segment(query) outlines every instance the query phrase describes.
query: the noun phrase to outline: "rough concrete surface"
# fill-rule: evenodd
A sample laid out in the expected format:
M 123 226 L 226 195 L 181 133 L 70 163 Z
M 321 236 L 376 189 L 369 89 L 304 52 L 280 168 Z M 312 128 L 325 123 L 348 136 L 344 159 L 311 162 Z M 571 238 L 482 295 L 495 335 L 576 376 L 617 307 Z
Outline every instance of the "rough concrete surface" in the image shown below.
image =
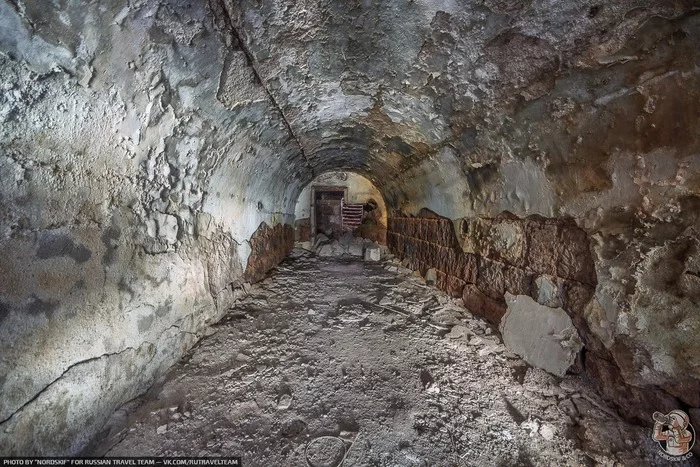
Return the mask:
M 316 177 L 330 171 L 353 171 L 374 183 L 386 205 L 390 247 L 414 270 L 436 269 L 436 285 L 494 324 L 506 314 L 505 293 L 530 296 L 542 305 L 566 310 L 586 347 L 580 368 L 605 394 L 624 418 L 646 424 L 652 411 L 700 407 L 700 244 L 700 6 L 696 0 L 561 0 L 384 0 L 213 0 L 198 2 L 171 0 L 0 0 L 0 452 L 71 454 L 79 451 L 116 407 L 143 391 L 198 340 L 206 326 L 224 315 L 248 281 L 259 279 L 290 250 L 298 195 Z M 77 380 L 94 378 L 86 391 Z
M 277 269 L 271 277 L 254 286 L 208 334 L 144 396 L 118 410 L 87 454 L 209 456 L 241 455 L 245 466 L 306 465 L 306 455 L 314 465 L 338 465 L 345 454 L 345 465 L 361 466 L 476 465 L 663 465 L 657 447 L 644 430 L 619 420 L 582 377 L 570 376 L 559 378 L 530 367 L 505 347 L 490 325 L 467 312 L 458 301 L 429 287 L 396 262 L 368 263 L 356 260 L 318 258 L 296 249 L 293 257 Z
M 289 140 L 281 118 L 268 99 L 245 102 L 230 110 L 216 98 L 231 33 L 214 24 L 212 11 L 205 3 L 105 2 L 66 2 L 61 7 L 43 2 L 0 2 L 0 48 L 0 270 L 0 453 L 70 454 L 78 452 L 116 407 L 143 391 L 196 341 L 205 325 L 220 318 L 243 281 L 250 248 L 247 242 L 263 221 L 275 226 L 292 220 L 296 194 L 311 175 L 267 154 L 304 159 L 297 145 Z

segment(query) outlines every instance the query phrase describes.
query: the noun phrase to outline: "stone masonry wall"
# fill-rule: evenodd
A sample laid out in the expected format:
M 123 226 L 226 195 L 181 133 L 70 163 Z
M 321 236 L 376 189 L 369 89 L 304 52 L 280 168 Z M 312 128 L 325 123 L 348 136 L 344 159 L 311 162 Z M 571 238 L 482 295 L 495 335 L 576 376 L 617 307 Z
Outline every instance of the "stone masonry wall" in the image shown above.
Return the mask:
M 586 320 L 587 307 L 594 295 L 597 279 L 587 234 L 572 221 L 534 216 L 522 218 L 506 213 L 494 218 L 470 218 L 453 221 L 424 209 L 416 216 L 397 215 L 389 219 L 388 246 L 396 256 L 406 261 L 409 267 L 424 274 L 433 267 L 437 272 L 436 286 L 455 297 L 461 297 L 467 308 L 497 326 L 506 312 L 505 293 L 530 296 L 542 305 L 563 308 L 571 318 L 583 341 L 585 349 L 579 368 L 593 378 L 601 391 L 616 403 L 622 415 L 633 421 L 648 420 L 653 410 L 671 409 L 683 404 L 658 387 L 637 388 L 627 384 L 621 379 L 619 369 L 611 353 L 591 331 Z
M 493 219 L 462 220 L 458 227 L 461 239 L 457 237 L 452 220 L 431 215 L 424 212 L 416 217 L 393 217 L 389 223 L 389 247 L 401 258 L 407 260 L 410 267 L 424 273 L 431 268 L 437 269 L 437 286 L 456 297 L 462 297 L 466 306 L 498 326 L 506 310 L 504 294 L 527 295 L 550 306 L 563 306 L 575 319 L 575 311 L 581 311 L 580 301 L 590 299 L 595 289 L 596 279 L 586 233 L 574 225 L 563 221 L 534 216 L 524 219 L 506 215 Z
M 251 251 L 244 277 L 250 282 L 256 282 L 262 279 L 268 271 L 281 262 L 294 247 L 294 230 L 292 226 L 287 224 L 278 224 L 273 227 L 269 227 L 266 223 L 262 223 L 250 240 Z

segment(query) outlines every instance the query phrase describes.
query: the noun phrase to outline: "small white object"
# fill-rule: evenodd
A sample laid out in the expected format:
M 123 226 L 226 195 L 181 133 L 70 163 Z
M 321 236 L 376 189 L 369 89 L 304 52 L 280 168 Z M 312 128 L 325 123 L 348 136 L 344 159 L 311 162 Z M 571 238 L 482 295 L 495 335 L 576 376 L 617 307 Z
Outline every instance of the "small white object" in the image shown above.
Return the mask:
M 540 435 L 545 439 L 549 441 L 553 440 L 556 430 L 552 425 L 547 424 L 543 424 L 540 428 L 539 431 Z
M 365 253 L 364 257 L 365 261 L 379 261 L 381 256 L 381 251 L 379 247 L 380 246 L 374 245 L 373 246 L 369 246 L 365 249 Z

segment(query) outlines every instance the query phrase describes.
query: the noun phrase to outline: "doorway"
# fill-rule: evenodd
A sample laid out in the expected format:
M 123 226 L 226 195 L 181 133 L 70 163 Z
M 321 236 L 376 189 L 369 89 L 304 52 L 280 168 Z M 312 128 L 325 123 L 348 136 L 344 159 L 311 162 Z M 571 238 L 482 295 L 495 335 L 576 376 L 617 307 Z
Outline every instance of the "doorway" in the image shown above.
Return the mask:
M 314 187 L 312 208 L 314 221 L 313 232 L 314 237 L 318 234 L 323 234 L 330 238 L 339 238 L 343 235 L 342 228 L 342 204 L 346 194 L 346 187 Z

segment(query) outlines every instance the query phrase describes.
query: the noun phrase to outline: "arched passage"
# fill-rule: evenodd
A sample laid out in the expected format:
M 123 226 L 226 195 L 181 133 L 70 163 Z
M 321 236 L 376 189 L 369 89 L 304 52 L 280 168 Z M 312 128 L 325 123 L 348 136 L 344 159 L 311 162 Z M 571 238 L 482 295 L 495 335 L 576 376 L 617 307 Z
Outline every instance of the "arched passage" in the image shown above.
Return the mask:
M 383 195 L 377 187 L 367 178 L 362 175 L 349 171 L 330 171 L 318 176 L 303 189 L 298 198 L 295 210 L 295 240 L 302 247 L 312 245 L 318 233 L 337 238 L 345 234 L 350 233 L 355 236 L 366 238 L 385 245 L 388 214 Z
M 700 321 L 700 225 L 700 78 L 700 15 L 693 1 L 600 2 L 592 7 L 581 0 L 553 2 L 509 0 L 323 1 L 273 0 L 143 1 L 0 0 L 0 307 L 0 454 L 77 453 L 117 406 L 144 391 L 244 295 L 248 283 L 260 282 L 293 249 L 295 204 L 303 188 L 319 174 L 342 168 L 364 175 L 384 194 L 390 247 L 405 264 L 432 276 L 439 285 L 500 325 L 506 313 L 519 310 L 522 319 L 505 323 L 514 334 L 561 308 L 569 313 L 587 348 L 573 370 L 583 371 L 629 420 L 648 425 L 654 410 L 693 409 L 700 420 Z

